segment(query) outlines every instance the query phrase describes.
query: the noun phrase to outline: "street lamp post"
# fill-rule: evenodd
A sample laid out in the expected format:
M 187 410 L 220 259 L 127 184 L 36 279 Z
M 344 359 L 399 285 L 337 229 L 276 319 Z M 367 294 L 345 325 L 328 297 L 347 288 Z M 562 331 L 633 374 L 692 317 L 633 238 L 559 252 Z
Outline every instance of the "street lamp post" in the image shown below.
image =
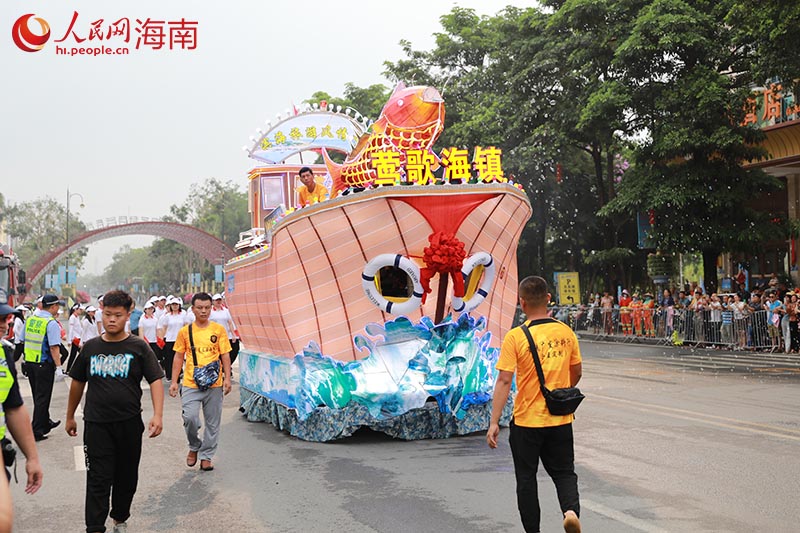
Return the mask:
M 69 227 L 70 203 L 71 197 L 76 196 L 80 197 L 81 203 L 79 208 L 84 208 L 84 200 L 83 196 L 79 193 L 74 193 L 70 194 L 69 188 L 67 186 L 66 209 L 66 245 L 67 247 L 65 255 L 65 281 L 68 285 L 69 277 L 69 271 L 68 267 L 69 261 L 69 250 L 70 246 Z

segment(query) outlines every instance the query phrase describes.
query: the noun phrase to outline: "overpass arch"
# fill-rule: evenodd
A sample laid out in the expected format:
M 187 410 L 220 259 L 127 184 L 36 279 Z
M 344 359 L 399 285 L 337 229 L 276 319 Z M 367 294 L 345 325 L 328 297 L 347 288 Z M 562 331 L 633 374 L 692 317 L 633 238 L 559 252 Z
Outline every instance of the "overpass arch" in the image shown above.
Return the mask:
M 147 235 L 159 237 L 175 241 L 198 253 L 212 264 L 216 264 L 221 260 L 225 262 L 235 256 L 235 251 L 222 240 L 198 228 L 184 224 L 162 221 L 145 221 L 114 225 L 87 231 L 73 238 L 70 242 L 55 249 L 42 256 L 38 261 L 27 270 L 28 283 L 32 284 L 45 272 L 52 268 L 69 251 L 77 247 L 86 245 L 109 238 L 132 235 Z

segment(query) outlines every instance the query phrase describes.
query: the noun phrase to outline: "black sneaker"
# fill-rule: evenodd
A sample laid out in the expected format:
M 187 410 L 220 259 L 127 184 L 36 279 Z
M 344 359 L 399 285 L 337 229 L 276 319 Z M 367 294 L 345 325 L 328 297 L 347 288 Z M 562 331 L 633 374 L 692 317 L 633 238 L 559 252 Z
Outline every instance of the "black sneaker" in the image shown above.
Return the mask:
M 59 426 L 61 422 L 61 420 L 57 420 L 57 421 L 50 420 L 49 422 L 51 430 Z
M 35 441 L 37 442 L 48 439 L 48 436 L 46 435 L 35 435 Z

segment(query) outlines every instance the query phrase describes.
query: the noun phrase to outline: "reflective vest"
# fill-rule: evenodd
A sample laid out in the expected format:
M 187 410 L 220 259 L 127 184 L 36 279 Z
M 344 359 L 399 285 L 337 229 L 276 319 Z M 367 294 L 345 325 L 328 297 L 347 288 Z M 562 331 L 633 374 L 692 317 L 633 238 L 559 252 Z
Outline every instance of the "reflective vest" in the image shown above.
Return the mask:
M 0 348 L 0 353 L 3 357 L 0 357 L 0 439 L 4 438 L 6 431 L 6 425 L 4 409 L 3 409 L 2 404 L 6 399 L 14 383 L 14 379 L 10 370 L 3 350 Z
M 25 328 L 24 345 L 24 362 L 37 363 L 42 363 L 42 352 L 43 342 L 46 335 L 47 326 L 50 321 L 55 320 L 51 317 L 43 318 L 35 316 L 31 316 L 27 320 Z

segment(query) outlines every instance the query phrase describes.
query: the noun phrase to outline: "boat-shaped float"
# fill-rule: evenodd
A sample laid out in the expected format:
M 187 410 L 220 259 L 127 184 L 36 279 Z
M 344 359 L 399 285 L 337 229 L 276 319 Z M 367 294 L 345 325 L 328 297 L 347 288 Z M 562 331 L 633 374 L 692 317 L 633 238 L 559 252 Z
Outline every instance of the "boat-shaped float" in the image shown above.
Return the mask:
M 438 438 L 484 430 L 488 425 L 496 362 L 503 333 L 514 325 L 517 301 L 517 243 L 532 210 L 525 192 L 496 172 L 487 180 L 487 164 L 473 166 L 454 180 L 455 150 L 444 151 L 440 163 L 445 167 L 443 176 L 421 180 L 440 160 L 430 149 L 443 125 L 444 104 L 434 88 L 399 87 L 375 124 L 352 111 L 312 107 L 288 114 L 254 139 L 248 154 L 259 162 L 248 175 L 253 228 L 241 235 L 240 254 L 225 265 L 227 300 L 238 323 L 243 341 L 240 362 L 241 405 L 249 420 L 267 421 L 305 440 L 325 441 L 347 436 L 364 425 L 403 439 Z M 298 172 L 305 165 L 325 180 L 333 198 L 299 207 Z M 390 108 L 399 96 L 407 102 L 433 100 L 437 111 L 397 116 Z M 289 164 L 285 159 L 310 150 L 322 151 L 326 164 Z M 386 153 L 396 153 L 390 175 L 376 163 Z M 349 154 L 341 166 L 328 157 L 328 148 Z M 423 155 L 423 174 L 413 170 Z

